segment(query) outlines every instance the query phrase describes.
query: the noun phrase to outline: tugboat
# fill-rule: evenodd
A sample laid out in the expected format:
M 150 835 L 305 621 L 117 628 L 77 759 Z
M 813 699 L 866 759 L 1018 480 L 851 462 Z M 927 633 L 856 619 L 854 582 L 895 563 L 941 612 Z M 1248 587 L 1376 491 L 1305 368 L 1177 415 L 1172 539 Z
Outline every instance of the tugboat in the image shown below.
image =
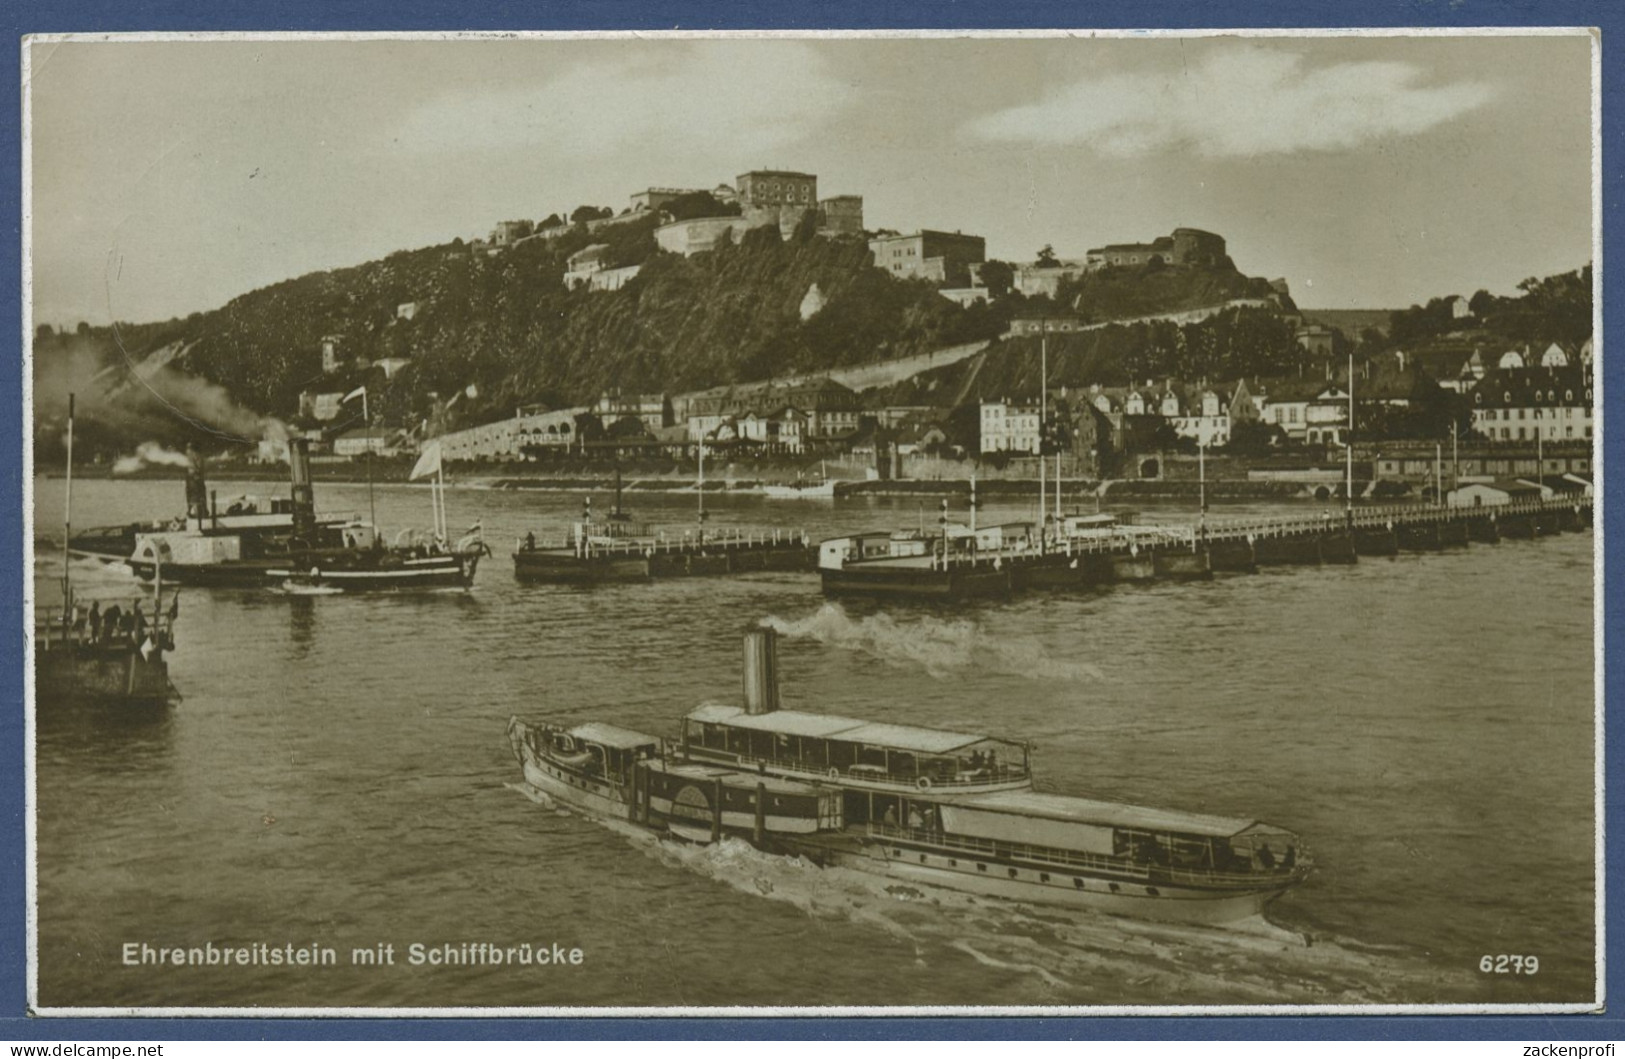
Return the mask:
M 272 570 L 286 569 L 296 556 L 308 570 L 308 560 L 325 561 L 372 546 L 374 527 L 354 517 L 316 516 L 310 485 L 307 440 L 295 438 L 288 443 L 292 497 L 250 504 L 245 498 L 221 515 L 204 481 L 201 463 L 195 456 L 187 474 L 187 515 L 176 523 L 97 529 L 75 538 L 74 551 L 106 560 L 112 547 L 126 547 L 120 561 L 138 576 L 151 582 L 161 568 L 164 578 L 178 585 L 223 588 L 261 588 L 272 583 Z
M 35 704 L 107 704 L 121 706 L 162 706 L 178 700 L 179 695 L 169 678 L 165 653 L 174 647 L 172 632 L 179 598 L 172 597 L 167 618 L 164 612 L 162 584 L 159 580 L 150 621 L 136 599 L 127 611 L 115 602 L 104 611 L 99 599 L 81 611 L 71 579 L 72 469 L 74 398 L 70 394 L 68 407 L 66 496 L 63 545 L 62 604 L 56 615 L 36 614 L 33 639 Z
M 1142 807 L 1034 791 L 1027 744 L 989 736 L 779 709 L 774 632 L 758 628 L 746 634 L 745 705 L 704 704 L 684 718 L 678 740 L 668 740 L 611 725 L 509 722 L 509 738 L 526 782 L 559 803 L 600 818 L 627 820 L 687 840 L 712 843 L 731 836 L 770 852 L 973 894 L 1156 919 L 1222 924 L 1259 913 L 1269 902 L 1306 879 L 1313 866 L 1302 841 L 1291 831 L 1255 820 Z
M 821 461 L 819 478 L 814 480 L 798 481 L 790 485 L 768 484 L 761 487 L 761 493 L 769 499 L 784 500 L 832 500 L 835 496 L 838 482 L 828 476 L 827 471 Z
M 281 497 L 237 496 L 222 503 L 206 482 L 202 457 L 194 450 L 188 450 L 185 478 L 186 514 L 173 519 L 90 528 L 75 535 L 69 548 L 74 555 L 123 564 L 144 579 L 151 580 L 158 564 L 168 564 L 171 581 L 188 584 L 207 584 L 216 572 L 199 568 L 211 559 L 231 558 L 252 560 L 283 554 L 294 532 L 292 499 Z M 324 514 L 316 517 L 318 538 L 325 546 L 342 547 L 344 527 L 358 524 L 354 515 Z M 262 580 L 243 569 L 230 572 L 245 575 L 232 583 L 257 585 Z
M 470 588 L 481 558 L 489 553 L 478 522 L 456 544 L 450 544 L 443 504 L 443 475 L 438 444 L 430 445 L 410 475 L 413 480 L 432 473 L 431 498 L 434 516 L 434 535 L 425 540 L 413 530 L 402 531 L 392 546 L 384 546 L 371 525 L 355 527 L 355 536 L 346 540 L 350 546 L 340 550 L 301 547 L 303 541 L 317 533 L 308 458 L 308 443 L 302 438 L 290 442 L 289 456 L 292 475 L 295 531 L 285 560 L 265 570 L 270 581 L 300 590 L 372 591 Z

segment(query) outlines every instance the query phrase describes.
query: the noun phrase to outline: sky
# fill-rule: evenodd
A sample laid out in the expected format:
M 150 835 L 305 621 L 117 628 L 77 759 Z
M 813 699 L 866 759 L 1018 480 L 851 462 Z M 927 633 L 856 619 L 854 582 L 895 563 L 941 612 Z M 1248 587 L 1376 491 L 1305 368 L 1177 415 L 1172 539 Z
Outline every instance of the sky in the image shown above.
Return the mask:
M 1451 293 L 1512 293 L 1520 279 L 1578 269 L 1592 258 L 1592 66 L 1588 36 L 1428 36 L 1408 37 L 1054 37 L 614 39 L 53 41 L 29 45 L 28 144 L 34 324 L 148 322 L 215 308 L 246 291 L 312 271 L 354 265 L 400 250 L 483 236 L 500 219 L 542 218 L 584 203 L 624 209 L 632 192 L 651 186 L 711 187 L 757 168 L 817 173 L 819 195 L 862 194 L 867 228 L 958 230 L 986 237 L 988 256 L 1021 263 L 1049 244 L 1064 259 L 1109 242 L 1145 241 L 1184 225 L 1221 233 L 1242 272 L 1286 279 L 1302 307 L 1393 309 Z

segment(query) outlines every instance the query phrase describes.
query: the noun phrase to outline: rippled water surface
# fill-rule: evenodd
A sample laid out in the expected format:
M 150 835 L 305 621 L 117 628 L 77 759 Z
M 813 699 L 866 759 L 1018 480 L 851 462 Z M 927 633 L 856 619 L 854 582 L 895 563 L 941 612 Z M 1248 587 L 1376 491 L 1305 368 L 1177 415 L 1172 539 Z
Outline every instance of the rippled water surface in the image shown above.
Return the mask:
M 480 518 L 496 550 L 468 594 L 298 597 L 263 591 L 184 591 L 171 672 L 185 702 L 160 714 L 37 710 L 39 1000 L 45 1006 L 1019 1005 L 1588 1001 L 1594 993 L 1592 533 L 1305 569 L 942 609 L 825 603 L 812 576 L 768 575 L 583 589 L 515 584 L 506 552 L 527 529 L 562 531 L 581 497 L 462 488 L 448 499 L 454 528 Z M 573 816 L 526 795 L 503 733 L 510 714 L 605 720 L 663 735 L 700 699 L 738 696 L 740 632 L 761 619 L 778 627 L 785 705 L 1031 739 L 1042 789 L 1263 819 L 1302 833 L 1320 870 L 1261 918 L 1229 930 L 1166 926 L 906 887 L 763 855 L 738 843 L 689 848 Z M 743 497 L 713 501 L 714 525 L 802 525 L 814 534 L 914 523 L 916 501 L 771 502 Z M 124 944 L 199 945 L 330 946 L 337 967 L 126 967 Z M 582 949 L 579 966 L 408 967 L 408 945 L 477 942 Z M 75 524 L 115 523 L 173 512 L 180 483 L 76 482 Z M 377 491 L 384 526 L 428 523 L 427 491 L 394 485 Z M 116 569 L 74 563 L 81 595 L 127 599 L 135 584 Z M 638 515 L 674 525 L 692 519 L 693 497 L 635 497 Z M 1536 976 L 1482 975 L 1483 954 L 1536 954 Z M 321 508 L 366 508 L 364 486 L 321 486 Z M 53 532 L 62 483 L 36 481 L 42 535 Z M 351 950 L 394 945 L 395 966 L 354 966 Z M 42 593 L 61 569 L 48 554 L 36 564 Z M 988 521 L 1029 514 L 1013 506 L 983 511 Z

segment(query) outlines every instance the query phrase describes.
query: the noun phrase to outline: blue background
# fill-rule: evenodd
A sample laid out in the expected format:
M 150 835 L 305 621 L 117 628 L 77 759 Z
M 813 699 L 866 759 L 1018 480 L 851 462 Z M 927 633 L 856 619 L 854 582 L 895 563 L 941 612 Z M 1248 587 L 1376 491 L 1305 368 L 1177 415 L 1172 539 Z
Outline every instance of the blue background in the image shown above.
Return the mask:
M 1101 2 L 804 2 L 743 6 L 720 0 L 660 4 L 638 0 L 532 3 L 474 0 L 448 6 L 419 0 L 302 0 L 255 4 L 91 0 L 21 1 L 5 7 L 12 45 L 0 52 L 0 80 L 17 87 L 0 114 L 0 169 L 5 179 L 5 221 L 19 252 L 0 267 L 14 296 L 0 301 L 0 348 L 12 370 L 0 372 L 0 407 L 12 426 L 0 436 L 0 510 L 20 511 L 22 496 L 21 202 L 20 51 L 22 34 L 43 32 L 412 30 L 855 29 L 1334 27 L 1361 26 L 1597 26 L 1602 28 L 1604 263 L 1617 259 L 1621 156 L 1622 69 L 1612 32 L 1625 28 L 1625 4 L 1609 0 L 1243 0 L 1105 0 Z M 0 518 L 0 547 L 15 560 L 0 563 L 0 583 L 12 604 L 0 609 L 0 639 L 12 645 L 0 670 L 0 776 L 0 1002 L 0 1040 L 175 1039 L 581 1038 L 880 1038 L 1287 1039 L 1603 1040 L 1623 1038 L 1619 1015 L 1382 1017 L 1374 1016 L 792 1019 L 352 1019 L 29 1019 L 26 1014 L 26 890 L 23 710 L 23 532 L 26 520 Z M 1604 417 L 1612 427 L 1625 400 L 1625 385 L 1606 350 L 1619 336 L 1620 285 L 1604 266 Z M 1625 743 L 1613 706 L 1625 688 L 1625 673 L 1611 666 L 1606 676 L 1609 720 L 1605 749 L 1610 763 L 1620 760 Z M 1608 998 L 1615 998 L 1625 961 L 1625 932 L 1611 915 L 1606 945 Z M 1605 494 L 1618 489 L 1625 441 L 1617 430 L 1604 430 Z M 1625 581 L 1605 581 L 1606 642 L 1625 597 Z M 1614 840 L 1607 855 L 1607 890 L 1619 893 L 1625 857 Z M 1625 798 L 1616 785 L 1606 796 L 1608 834 L 1618 835 Z M 1611 503 L 1602 524 L 1608 542 L 1617 541 L 1625 516 Z

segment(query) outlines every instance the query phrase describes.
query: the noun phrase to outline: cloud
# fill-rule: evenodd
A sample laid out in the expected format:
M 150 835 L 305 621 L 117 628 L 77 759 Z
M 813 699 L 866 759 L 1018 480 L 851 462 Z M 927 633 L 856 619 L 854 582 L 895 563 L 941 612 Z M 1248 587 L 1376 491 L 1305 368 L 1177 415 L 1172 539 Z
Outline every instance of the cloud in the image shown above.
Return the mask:
M 802 139 L 848 102 L 852 91 L 832 76 L 822 56 L 807 44 L 788 40 L 762 47 L 760 42 L 699 41 L 678 50 L 665 45 L 657 52 L 641 52 L 624 45 L 612 56 L 575 60 L 546 82 L 497 88 L 484 87 L 441 97 L 410 114 L 400 134 L 401 145 L 427 152 L 540 149 L 555 157 L 592 158 L 629 148 L 658 152 L 686 148 L 733 152 L 768 151 Z
M 1222 51 L 1174 75 L 1131 73 L 1080 81 L 1054 92 L 1041 102 L 1009 108 L 970 122 L 965 131 L 984 140 L 1057 145 L 1089 145 L 1105 155 L 1128 158 L 1171 149 L 1192 149 L 1204 156 L 1221 158 L 1349 149 L 1388 136 L 1416 134 L 1450 121 L 1488 102 L 1495 92 L 1488 84 L 1472 80 L 1433 86 L 1419 84 L 1425 71 L 1415 64 L 1392 61 L 1346 62 L 1306 69 L 1303 56 L 1253 45 Z

